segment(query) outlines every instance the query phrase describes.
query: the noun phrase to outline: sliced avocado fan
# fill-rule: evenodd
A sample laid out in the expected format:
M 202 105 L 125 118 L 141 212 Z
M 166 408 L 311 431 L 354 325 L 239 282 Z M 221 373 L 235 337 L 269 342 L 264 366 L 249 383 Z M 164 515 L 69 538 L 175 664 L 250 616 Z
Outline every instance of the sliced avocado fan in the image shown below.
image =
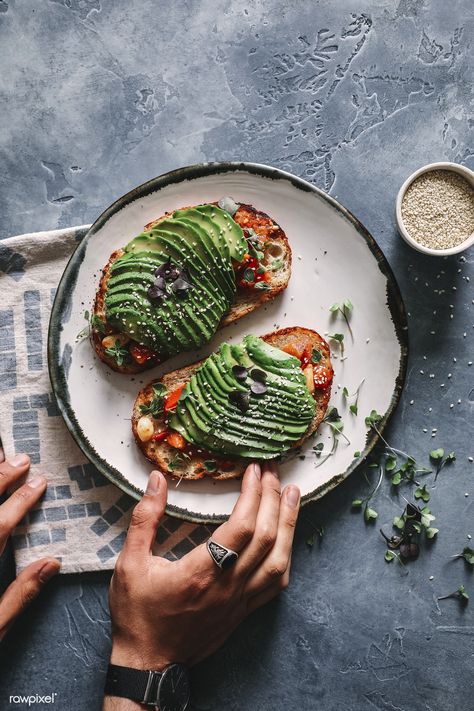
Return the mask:
M 242 261 L 247 245 L 242 229 L 225 210 L 210 204 L 176 211 L 126 244 L 123 254 L 111 266 L 105 298 L 106 320 L 114 328 L 149 348 L 163 359 L 183 351 L 199 347 L 209 341 L 215 333 L 222 318 L 235 299 L 236 285 L 232 260 Z
M 190 443 L 211 452 L 226 456 L 265 459 L 272 459 L 290 449 L 306 432 L 315 414 L 316 403 L 309 390 L 298 359 L 268 344 L 260 338 L 248 334 L 240 345 L 232 345 L 225 343 L 196 370 L 187 384 L 169 421 L 169 426 L 178 432 Z

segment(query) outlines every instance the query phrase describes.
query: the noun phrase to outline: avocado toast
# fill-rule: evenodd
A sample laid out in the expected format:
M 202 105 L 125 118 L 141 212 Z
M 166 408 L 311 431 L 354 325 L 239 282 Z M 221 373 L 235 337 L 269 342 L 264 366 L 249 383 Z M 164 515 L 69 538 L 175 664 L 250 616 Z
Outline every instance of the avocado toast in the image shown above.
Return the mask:
M 279 225 L 266 214 L 249 205 L 238 205 L 229 197 L 218 202 L 184 208 L 166 214 L 145 226 L 145 230 L 122 249 L 115 251 L 104 268 L 95 299 L 91 324 L 91 338 L 98 357 L 113 369 L 122 373 L 137 373 L 150 368 L 181 352 L 198 348 L 210 340 L 217 329 L 243 317 L 285 289 L 291 273 L 291 251 L 286 235 Z
M 165 473 L 177 478 L 198 479 L 207 475 L 215 479 L 239 478 L 251 459 L 273 459 L 302 444 L 318 427 L 325 416 L 330 396 L 333 373 L 328 344 L 316 331 L 300 327 L 281 329 L 264 337 L 246 336 L 238 346 L 225 343 L 207 359 L 169 373 L 148 385 L 137 395 L 132 414 L 132 429 L 138 446 L 146 457 Z

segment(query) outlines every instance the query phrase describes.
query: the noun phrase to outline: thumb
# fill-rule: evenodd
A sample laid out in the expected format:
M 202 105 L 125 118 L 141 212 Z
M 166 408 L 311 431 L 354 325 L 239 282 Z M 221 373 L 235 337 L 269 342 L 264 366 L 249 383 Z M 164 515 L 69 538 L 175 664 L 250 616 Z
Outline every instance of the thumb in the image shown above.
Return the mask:
M 167 501 L 167 483 L 164 475 L 160 472 L 155 470 L 151 472 L 146 490 L 144 496 L 136 506 L 132 514 L 131 521 L 124 548 L 124 554 L 129 550 L 146 554 L 151 552 L 159 523 L 164 513 Z
M 27 566 L 10 585 L 0 599 L 0 640 L 3 638 L 16 617 L 35 599 L 46 582 L 59 572 L 61 562 L 54 558 L 43 558 Z

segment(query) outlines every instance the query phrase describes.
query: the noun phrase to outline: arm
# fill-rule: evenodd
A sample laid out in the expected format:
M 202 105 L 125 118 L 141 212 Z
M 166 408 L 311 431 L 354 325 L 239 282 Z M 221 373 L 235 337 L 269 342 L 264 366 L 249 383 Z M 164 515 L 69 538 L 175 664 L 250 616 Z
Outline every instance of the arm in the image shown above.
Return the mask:
M 59 561 L 53 558 L 44 558 L 27 566 L 11 584 L 0 598 L 0 642 L 4 637 L 15 619 L 23 610 L 38 594 L 45 583 L 59 571 L 60 565 Z M 0 556 L 4 551 L 8 537 L 30 509 L 36 505 L 47 488 L 46 478 L 42 476 L 35 476 L 18 488 L 14 492 L 0 507 Z M 4 461 L 3 451 L 0 450 L 1 457 L 0 466 L 0 496 L 4 495 L 11 487 L 18 484 L 26 475 L 29 469 L 30 461 L 26 454 L 18 454 L 8 462 Z
M 110 589 L 110 606 L 112 622 L 112 644 L 111 663 L 134 668 L 160 670 L 174 662 L 192 666 L 217 650 L 235 628 L 248 614 L 270 600 L 288 585 L 292 545 L 300 498 L 299 490 L 294 486 L 287 486 L 282 493 L 275 464 L 251 464 L 243 476 L 241 494 L 229 519 L 214 532 L 212 539 L 239 553 L 239 557 L 231 569 L 221 570 L 213 562 L 204 543 L 175 563 L 152 555 L 152 544 L 167 501 L 167 485 L 164 476 L 158 472 L 152 472 L 145 495 L 134 511 L 126 542 L 117 562 Z M 105 697 L 103 711 L 138 711 L 144 707 L 133 702 L 113 697 Z

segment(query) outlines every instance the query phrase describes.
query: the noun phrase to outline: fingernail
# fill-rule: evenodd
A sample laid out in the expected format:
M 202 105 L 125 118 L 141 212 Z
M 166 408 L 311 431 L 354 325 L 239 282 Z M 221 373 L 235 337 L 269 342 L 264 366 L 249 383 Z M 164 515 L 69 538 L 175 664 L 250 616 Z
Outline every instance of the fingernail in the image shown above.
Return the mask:
M 14 456 L 14 457 L 9 460 L 9 462 L 12 466 L 17 467 L 23 466 L 29 463 L 29 456 L 23 453 L 21 453 Z
M 145 493 L 147 495 L 153 495 L 157 493 L 159 489 L 160 481 L 161 477 L 159 471 L 152 471 L 150 475 Z
M 27 482 L 28 486 L 34 489 L 36 489 L 42 487 L 46 482 L 46 478 L 42 476 L 38 475 L 31 477 Z
M 258 480 L 260 480 L 261 476 L 261 468 L 259 463 L 255 462 L 250 465 L 252 469 L 253 473 Z
M 300 497 L 300 493 L 299 489 L 295 486 L 290 486 L 286 489 L 285 496 L 287 502 L 290 507 L 295 508 L 299 505 Z
M 46 582 L 56 575 L 59 571 L 60 566 L 58 566 L 58 562 L 48 561 L 44 565 L 40 570 L 39 575 L 41 581 Z

